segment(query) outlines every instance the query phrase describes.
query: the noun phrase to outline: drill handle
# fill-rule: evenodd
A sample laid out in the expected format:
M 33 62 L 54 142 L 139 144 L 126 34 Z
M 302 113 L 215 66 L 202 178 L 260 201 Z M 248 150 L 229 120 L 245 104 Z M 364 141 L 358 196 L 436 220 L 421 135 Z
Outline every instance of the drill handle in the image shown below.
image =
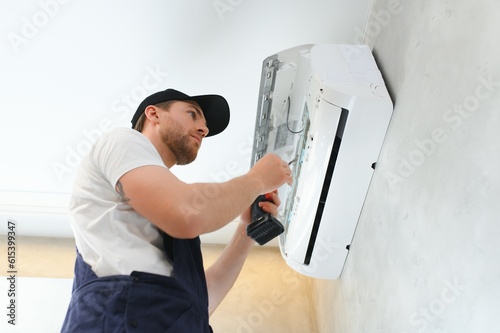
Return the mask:
M 264 194 L 266 195 L 260 195 L 256 198 L 251 207 L 251 218 L 252 222 L 258 220 L 258 219 L 266 214 L 270 214 L 266 212 L 259 206 L 259 202 L 266 201 L 271 201 L 269 194 Z
M 266 195 L 261 195 L 256 198 L 251 207 L 251 214 L 252 222 L 247 226 L 246 231 L 247 235 L 250 237 L 260 245 L 264 245 L 266 243 L 279 235 L 284 232 L 284 228 L 282 224 L 274 217 L 269 213 L 265 212 L 258 204 L 263 201 L 272 201 L 271 194 L 267 193 Z

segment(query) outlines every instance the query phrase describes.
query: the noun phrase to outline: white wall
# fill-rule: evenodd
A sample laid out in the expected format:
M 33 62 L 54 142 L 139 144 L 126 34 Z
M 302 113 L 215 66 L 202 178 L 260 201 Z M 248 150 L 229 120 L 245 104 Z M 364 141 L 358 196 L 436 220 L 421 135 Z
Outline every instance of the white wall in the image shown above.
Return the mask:
M 138 103 L 148 94 L 173 86 L 189 94 L 220 93 L 227 98 L 232 108 L 231 123 L 223 135 L 206 140 L 198 159 L 192 166 L 173 169 L 183 180 L 190 181 L 222 181 L 245 172 L 249 167 L 262 59 L 273 53 L 292 46 L 310 43 L 354 43 L 364 25 L 370 0 L 254 1 L 204 0 L 179 2 L 154 0 L 140 1 L 104 1 L 33 0 L 18 2 L 1 0 L 0 22 L 3 37 L 0 41 L 0 107 L 2 118 L 0 125 L 1 156 L 0 171 L 0 219 L 16 218 L 24 235 L 58 236 L 72 235 L 66 223 L 65 209 L 75 167 L 98 135 L 114 126 L 127 126 Z
M 500 268 L 497 257 L 500 250 L 500 174 L 499 133 L 500 123 L 500 47 L 498 43 L 500 4 L 495 1 L 453 1 L 399 2 L 398 10 L 391 14 L 388 10 L 395 1 L 379 0 L 375 4 L 366 33 L 393 94 L 396 108 L 343 274 L 338 281 L 315 281 L 316 301 L 322 332 L 360 333 L 469 332 L 500 332 Z
M 2 319 L 0 322 L 0 328 L 2 332 L 9 333 L 53 333 L 60 332 L 66 313 L 67 308 L 70 301 L 73 279 L 63 279 L 23 277 L 17 277 L 16 286 L 17 295 L 15 305 L 15 313 L 12 313 L 10 309 L 6 309 L 11 299 L 2 294 Z M 10 283 L 5 277 L 0 280 L 0 286 L 2 293 L 10 289 Z M 16 315 L 11 318 L 10 314 Z

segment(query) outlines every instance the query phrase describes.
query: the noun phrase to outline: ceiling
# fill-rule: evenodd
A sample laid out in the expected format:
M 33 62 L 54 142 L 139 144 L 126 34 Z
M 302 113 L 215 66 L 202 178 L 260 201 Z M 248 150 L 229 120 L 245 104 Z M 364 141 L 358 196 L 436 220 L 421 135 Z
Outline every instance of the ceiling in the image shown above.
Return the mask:
M 222 0 L 162 1 L 158 0 L 134 1 L 71 1 L 55 0 L 15 2 L 0 0 L 0 19 L 3 37 L 0 41 L 0 108 L 2 116 L 0 135 L 2 161 L 0 165 L 0 218 L 17 220 L 20 234 L 43 236 L 71 236 L 66 209 L 74 172 L 81 158 L 100 134 L 115 126 L 128 126 L 134 110 L 143 98 L 151 93 L 171 87 L 189 94 L 217 93 L 226 97 L 232 110 L 230 125 L 223 134 L 205 140 L 197 160 L 189 166 L 175 167 L 171 170 L 186 182 L 219 182 L 244 173 L 249 169 L 262 60 L 269 55 L 296 45 L 323 43 L 355 43 L 364 27 L 371 0 L 322 0 L 296 1 L 284 0 L 264 1 Z

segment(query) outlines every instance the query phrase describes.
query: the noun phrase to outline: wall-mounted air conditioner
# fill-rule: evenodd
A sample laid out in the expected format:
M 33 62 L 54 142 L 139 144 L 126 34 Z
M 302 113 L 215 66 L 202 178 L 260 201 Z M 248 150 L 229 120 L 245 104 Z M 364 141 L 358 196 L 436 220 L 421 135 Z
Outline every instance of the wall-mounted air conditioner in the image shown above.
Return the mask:
M 280 52 L 265 59 L 263 63 L 253 150 L 252 164 L 268 152 L 274 152 L 287 161 L 295 161 L 291 164 L 294 180 L 293 186 L 285 185 L 278 190 L 282 201 L 278 218 L 286 229 L 279 237 L 280 250 L 288 265 L 300 273 L 317 278 L 335 279 L 341 274 L 356 227 L 393 110 L 393 106 L 381 74 L 369 48 L 361 45 L 303 45 Z

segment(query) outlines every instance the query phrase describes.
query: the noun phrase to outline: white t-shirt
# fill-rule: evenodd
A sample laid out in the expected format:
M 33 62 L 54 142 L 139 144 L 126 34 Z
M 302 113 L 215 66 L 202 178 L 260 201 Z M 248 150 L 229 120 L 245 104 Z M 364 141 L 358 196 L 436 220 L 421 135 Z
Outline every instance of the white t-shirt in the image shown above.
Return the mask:
M 115 189 L 115 185 L 122 175 L 135 168 L 147 165 L 165 166 L 158 152 L 149 140 L 138 131 L 126 128 L 116 128 L 101 136 L 88 155 L 84 158 L 76 176 L 69 211 L 71 218 L 71 226 L 74 232 L 76 245 L 84 260 L 99 277 L 119 274 L 128 275 L 133 271 L 140 271 L 170 276 L 172 269 L 172 264 L 163 252 L 163 240 L 156 226 L 132 209 L 126 202 L 122 202 L 120 196 Z

